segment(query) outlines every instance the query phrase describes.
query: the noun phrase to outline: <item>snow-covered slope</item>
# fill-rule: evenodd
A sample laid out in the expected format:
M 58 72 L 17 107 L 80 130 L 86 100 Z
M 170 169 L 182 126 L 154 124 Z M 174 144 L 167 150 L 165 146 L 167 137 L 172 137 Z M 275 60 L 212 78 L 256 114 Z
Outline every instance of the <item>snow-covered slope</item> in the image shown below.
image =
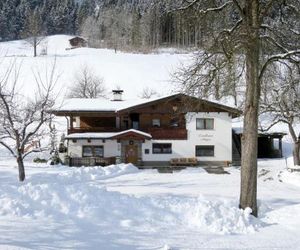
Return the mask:
M 24 40 L 0 43 L 0 59 L 2 63 L 0 73 L 4 71 L 6 67 L 13 59 L 17 58 L 17 61 L 22 64 L 20 76 L 20 79 L 24 86 L 24 91 L 31 94 L 35 83 L 32 72 L 35 71 L 45 72 L 46 68 L 50 68 L 55 59 L 57 64 L 56 71 L 59 76 L 58 89 L 62 88 L 61 94 L 66 93 L 67 89 L 72 83 L 74 75 L 77 72 L 85 65 L 89 66 L 96 74 L 104 78 L 105 84 L 109 94 L 112 89 L 119 87 L 124 90 L 124 98 L 135 98 L 139 95 L 145 87 L 155 89 L 160 95 L 169 94 L 172 90 L 170 73 L 174 71 L 181 61 L 189 56 L 185 54 L 177 54 L 172 50 L 156 54 L 139 54 L 119 52 L 116 53 L 112 50 L 104 49 L 82 48 L 67 50 L 70 46 L 68 41 L 72 36 L 60 35 L 54 35 L 46 38 L 38 48 L 38 55 L 43 49 L 47 49 L 47 55 L 34 58 L 32 47 Z
M 60 106 L 63 98 L 68 91 L 68 87 L 72 85 L 74 79 L 74 75 L 83 67 L 87 65 L 98 75 L 104 78 L 109 98 L 112 90 L 118 87 L 124 90 L 124 99 L 134 99 L 138 97 L 146 87 L 156 90 L 160 96 L 170 94 L 175 90 L 171 80 L 171 73 L 175 71 L 181 64 L 191 59 L 191 54 L 176 54 L 173 49 L 164 50 L 156 54 L 139 54 L 119 52 L 116 53 L 112 50 L 104 49 L 82 48 L 68 50 L 70 47 L 68 40 L 72 37 L 65 35 L 48 36 L 38 47 L 38 55 L 44 49 L 48 50 L 46 55 L 33 58 L 33 50 L 29 43 L 23 40 L 0 43 L 0 80 L 3 75 L 11 63 L 15 60 L 21 67 L 20 75 L 19 79 L 22 86 L 22 92 L 28 95 L 32 95 L 35 85 L 34 73 L 40 72 L 45 80 L 47 69 L 49 74 L 49 70 L 56 59 L 56 75 L 59 76 L 56 91 L 59 95 L 57 101 Z M 292 141 L 289 135 L 284 138 L 284 154 L 290 157 L 292 148 Z M 270 131 L 283 132 L 289 133 L 287 126 L 284 124 L 278 124 Z M 61 132 L 65 132 L 65 120 L 59 120 L 60 124 L 57 127 Z M 233 126 L 241 129 L 242 123 L 239 119 Z M 296 131 L 300 132 L 300 126 L 299 124 Z
M 154 170 L 139 170 L 133 166 L 123 164 L 106 167 L 70 168 L 62 166 L 50 166 L 26 162 L 27 178 L 24 183 L 18 183 L 16 163 L 7 165 L 7 161 L 0 161 L 0 249 L 118 249 L 122 250 L 145 249 L 274 249 L 299 249 L 300 239 L 299 227 L 300 199 L 299 187 L 300 175 L 296 173 L 289 173 L 284 170 L 285 164 L 284 160 L 260 161 L 258 175 L 259 219 L 249 215 L 250 209 L 243 211 L 238 208 L 240 170 L 235 168 L 227 168 L 228 174 L 219 175 L 209 174 L 201 168 L 184 170 L 180 172 L 160 174 Z

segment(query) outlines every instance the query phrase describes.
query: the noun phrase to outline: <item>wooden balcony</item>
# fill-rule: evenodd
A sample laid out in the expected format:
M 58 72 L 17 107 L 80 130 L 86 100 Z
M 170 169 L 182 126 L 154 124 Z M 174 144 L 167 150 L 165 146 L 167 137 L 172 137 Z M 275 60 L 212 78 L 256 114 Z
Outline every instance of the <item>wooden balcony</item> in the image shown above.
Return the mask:
M 152 138 L 155 139 L 159 139 L 164 140 L 162 139 L 169 140 L 187 140 L 187 130 L 184 128 L 150 128 L 145 132 L 147 132 L 152 135 Z
M 155 128 L 157 127 L 152 127 L 150 128 L 144 128 L 140 130 L 142 131 L 151 134 L 151 135 L 153 139 L 168 140 L 187 140 L 187 130 L 184 128 L 179 128 L 161 127 Z M 68 134 L 77 133 L 90 133 L 99 132 L 97 133 L 104 132 L 120 132 L 125 130 L 127 129 L 120 129 L 109 127 L 102 127 L 84 128 L 80 127 L 82 128 L 76 128 L 68 129 Z

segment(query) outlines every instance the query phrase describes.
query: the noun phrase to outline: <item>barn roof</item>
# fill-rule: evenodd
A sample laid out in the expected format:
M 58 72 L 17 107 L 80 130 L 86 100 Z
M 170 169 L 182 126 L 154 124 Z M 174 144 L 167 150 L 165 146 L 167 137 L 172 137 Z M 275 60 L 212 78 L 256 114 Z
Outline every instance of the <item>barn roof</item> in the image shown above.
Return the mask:
M 69 41 L 78 40 L 86 41 L 86 39 L 82 37 L 78 36 L 76 36 L 70 39 L 69 40 Z

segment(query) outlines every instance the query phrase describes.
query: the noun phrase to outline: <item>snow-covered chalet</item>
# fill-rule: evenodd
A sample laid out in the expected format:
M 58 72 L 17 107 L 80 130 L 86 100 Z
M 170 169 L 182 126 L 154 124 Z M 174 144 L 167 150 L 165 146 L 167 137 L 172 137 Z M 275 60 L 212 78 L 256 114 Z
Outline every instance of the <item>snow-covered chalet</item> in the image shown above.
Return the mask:
M 175 94 L 153 99 L 124 100 L 122 96 L 123 90 L 114 90 L 112 100 L 102 99 L 69 99 L 58 109 L 52 112 L 57 116 L 66 116 L 68 121 L 68 130 L 65 139 L 65 159 L 70 166 L 93 165 L 106 165 L 116 163 L 132 163 L 140 167 L 155 166 L 184 165 L 216 165 L 226 165 L 232 163 L 232 119 L 240 115 L 240 110 L 218 103 L 192 97 L 182 94 Z

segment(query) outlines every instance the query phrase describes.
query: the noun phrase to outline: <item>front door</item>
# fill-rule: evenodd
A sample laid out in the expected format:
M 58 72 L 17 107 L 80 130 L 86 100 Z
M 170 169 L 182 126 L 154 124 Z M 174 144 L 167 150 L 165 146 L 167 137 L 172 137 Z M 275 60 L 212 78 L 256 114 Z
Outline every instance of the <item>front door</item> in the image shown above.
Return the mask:
M 128 163 L 137 164 L 138 160 L 138 146 L 136 145 L 126 145 L 125 152 L 125 157 L 126 163 Z

